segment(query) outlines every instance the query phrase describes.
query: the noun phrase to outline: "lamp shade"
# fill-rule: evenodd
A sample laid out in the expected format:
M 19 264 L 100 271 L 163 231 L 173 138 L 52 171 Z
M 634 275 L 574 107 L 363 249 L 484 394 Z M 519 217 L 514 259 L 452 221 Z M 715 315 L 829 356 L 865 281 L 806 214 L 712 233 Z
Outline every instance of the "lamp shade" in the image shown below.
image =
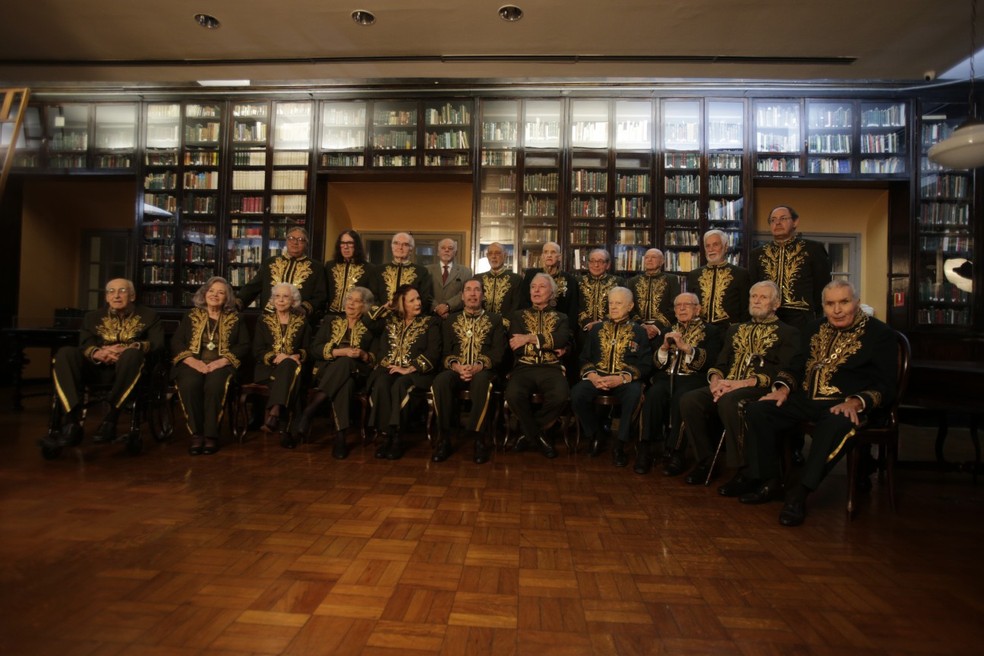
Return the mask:
M 984 123 L 974 120 L 968 120 L 954 131 L 948 138 L 936 144 L 929 149 L 928 154 L 930 160 L 945 167 L 953 169 L 971 169 L 984 166 Z

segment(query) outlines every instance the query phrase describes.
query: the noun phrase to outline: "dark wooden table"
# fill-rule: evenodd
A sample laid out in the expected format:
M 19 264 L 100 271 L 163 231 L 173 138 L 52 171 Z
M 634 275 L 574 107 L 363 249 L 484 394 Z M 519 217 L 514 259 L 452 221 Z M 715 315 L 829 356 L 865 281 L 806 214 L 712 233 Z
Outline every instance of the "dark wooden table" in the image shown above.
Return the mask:
M 66 345 L 73 345 L 78 343 L 79 335 L 79 328 L 57 327 L 35 327 L 31 328 L 6 328 L 2 330 L 3 339 L 7 346 L 7 359 L 14 377 L 14 387 L 12 397 L 13 408 L 18 411 L 23 409 L 22 399 L 27 397 L 48 394 L 48 390 L 27 394 L 23 392 L 25 382 L 23 378 L 23 371 L 29 360 L 25 353 L 25 349 L 33 347 L 48 348 L 52 357 L 59 348 Z M 45 378 L 45 382 L 51 379 Z

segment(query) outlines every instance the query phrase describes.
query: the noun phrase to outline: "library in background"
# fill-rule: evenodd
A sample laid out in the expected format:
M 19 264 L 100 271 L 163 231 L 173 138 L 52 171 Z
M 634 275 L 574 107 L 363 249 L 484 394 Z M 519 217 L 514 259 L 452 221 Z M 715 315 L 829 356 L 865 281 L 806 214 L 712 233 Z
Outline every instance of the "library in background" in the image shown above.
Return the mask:
M 778 96 L 743 94 L 601 97 L 558 92 L 449 96 L 420 93 L 418 97 L 227 97 L 219 93 L 187 97 L 85 101 L 46 96 L 33 98 L 19 136 L 13 171 L 0 211 L 8 238 L 3 245 L 9 282 L 21 277 L 20 228 L 24 184 L 45 177 L 133 181 L 132 269 L 141 301 L 175 316 L 207 277 L 223 274 L 236 287 L 250 278 L 264 258 L 281 250 L 286 227 L 301 224 L 312 233 L 312 256 L 325 260 L 327 182 L 458 182 L 472 184 L 471 251 L 460 256 L 481 270 L 486 246 L 496 240 L 505 246 L 508 265 L 518 271 L 537 265 L 544 241 L 559 241 L 570 269 L 584 268 L 590 248 L 605 247 L 613 254 L 615 270 L 626 274 L 641 269 L 643 252 L 653 244 L 665 250 L 667 269 L 681 274 L 702 264 L 701 234 L 716 227 L 731 236 L 733 262 L 745 264 L 765 208 L 754 208 L 756 189 L 882 189 L 888 194 L 888 238 L 883 250 L 887 280 L 886 321 L 910 335 L 917 358 L 981 361 L 984 311 L 971 285 L 981 284 L 980 267 L 960 264 L 981 262 L 980 191 L 975 171 L 947 171 L 927 160 L 927 148 L 949 135 L 969 111 L 959 89 L 940 98 L 887 93 L 858 97 L 831 97 L 822 91 Z M 18 308 L 18 284 L 3 285 L 4 308 Z M 8 130 L 0 136 L 0 147 L 15 137 Z M 815 219 L 803 231 L 823 231 Z

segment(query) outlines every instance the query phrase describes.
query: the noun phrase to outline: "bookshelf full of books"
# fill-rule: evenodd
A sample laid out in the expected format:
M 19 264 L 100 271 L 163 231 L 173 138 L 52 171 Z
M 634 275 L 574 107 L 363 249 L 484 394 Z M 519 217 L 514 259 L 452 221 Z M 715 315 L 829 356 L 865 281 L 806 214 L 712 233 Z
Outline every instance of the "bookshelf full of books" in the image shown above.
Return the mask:
M 907 115 L 908 103 L 904 101 L 859 101 L 860 126 L 859 135 L 859 173 L 863 176 L 883 176 L 904 177 L 909 172 L 906 163 L 908 158 L 907 135 Z
M 745 132 L 745 102 L 738 100 L 720 100 L 710 99 L 706 101 L 707 185 L 707 198 L 706 223 L 701 229 L 718 229 L 727 234 L 730 249 L 727 257 L 730 262 L 740 265 L 746 227 L 745 198 L 747 179 Z
M 855 103 L 849 100 L 808 100 L 806 104 L 806 141 L 807 145 L 806 170 L 809 175 L 852 175 L 853 171 L 854 137 L 856 124 Z
M 474 102 L 471 98 L 428 101 L 423 102 L 423 129 L 424 153 L 423 162 L 425 167 L 439 167 L 445 169 L 469 169 L 472 162 L 472 118 L 474 111 Z
M 182 173 L 180 161 L 182 150 L 182 135 L 181 131 L 182 103 L 168 103 L 150 103 L 145 106 L 143 139 L 144 151 L 141 171 L 143 198 L 139 224 L 140 242 L 139 265 L 142 302 L 151 305 L 172 305 L 175 300 L 175 258 L 179 208 L 182 199 L 180 181 Z
M 756 99 L 753 103 L 754 133 L 755 143 L 754 153 L 755 161 L 754 167 L 757 176 L 764 177 L 799 175 L 803 172 L 802 159 L 802 100 Z
M 620 99 L 614 102 L 615 118 L 614 127 L 613 234 L 613 269 L 622 272 L 642 271 L 644 253 L 655 243 L 653 231 L 654 219 L 653 204 L 654 182 L 654 120 L 653 101 Z
M 702 220 L 706 213 L 702 203 L 702 192 L 705 186 L 702 170 L 704 132 L 703 128 L 702 101 L 698 99 L 667 99 L 662 101 L 662 132 L 663 136 L 661 169 L 662 191 L 662 230 L 666 270 L 683 273 L 700 266 L 700 240 Z
M 337 169 L 360 169 L 365 167 L 366 161 L 367 129 L 367 107 L 369 103 L 363 99 L 351 101 L 324 101 L 321 105 L 321 118 L 318 163 L 318 170 Z
M 93 168 L 102 171 L 133 171 L 137 162 L 137 142 L 138 108 L 137 103 L 100 103 L 95 105 L 94 123 Z
M 560 226 L 564 186 L 562 176 L 563 167 L 562 134 L 562 101 L 558 99 L 534 100 L 523 100 L 522 113 L 522 164 L 519 174 L 521 181 L 520 199 L 519 252 L 518 270 L 541 266 L 540 258 L 543 244 L 548 241 L 560 242 Z
M 389 101 L 379 100 L 373 102 L 371 127 L 372 133 L 371 142 L 372 166 L 379 168 L 416 168 L 419 160 L 418 135 L 419 102 L 415 100 L 397 100 Z
M 92 105 L 85 103 L 68 103 L 45 106 L 47 166 L 51 169 L 68 170 L 85 170 L 88 166 L 90 123 L 92 116 Z
M 968 115 L 966 103 L 931 104 L 925 103 L 922 109 L 920 144 L 918 204 L 914 234 L 916 257 L 909 278 L 892 278 L 893 295 L 914 293 L 915 325 L 969 328 L 975 323 L 972 288 L 975 245 L 973 171 L 947 169 L 929 160 L 927 153 L 932 145 L 947 138 Z M 907 290 L 905 284 L 911 284 L 915 289 Z
M 606 247 L 612 241 L 610 231 L 611 222 L 610 163 L 611 101 L 606 99 L 572 99 L 570 103 L 570 141 L 571 163 L 570 167 L 567 224 L 569 240 L 569 264 L 572 271 L 586 269 L 590 252 L 593 248 Z
M 505 266 L 514 270 L 519 270 L 516 258 L 521 205 L 520 185 L 522 180 L 520 165 L 520 118 L 521 100 L 487 100 L 480 104 L 481 117 L 479 125 L 480 147 L 479 151 L 478 214 L 478 232 L 477 273 L 488 269 L 488 264 L 485 253 L 489 245 L 496 242 L 501 244 L 505 253 Z
M 231 153 L 229 200 L 227 215 L 225 257 L 226 261 L 225 274 L 231 285 L 237 289 L 254 276 L 264 255 L 264 226 L 269 210 L 269 177 L 272 104 L 269 100 L 255 101 L 238 101 L 232 104 L 230 137 Z

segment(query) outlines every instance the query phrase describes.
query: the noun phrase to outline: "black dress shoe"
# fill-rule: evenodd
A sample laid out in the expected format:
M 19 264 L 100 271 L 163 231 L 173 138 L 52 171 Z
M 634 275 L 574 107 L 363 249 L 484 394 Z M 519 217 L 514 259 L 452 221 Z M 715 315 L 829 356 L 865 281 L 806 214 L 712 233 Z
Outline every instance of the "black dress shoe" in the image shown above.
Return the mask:
M 739 471 L 730 481 L 718 487 L 718 492 L 721 496 L 730 497 L 739 497 L 747 493 L 754 491 L 761 485 L 761 481 L 745 478 L 743 474 Z
M 489 459 L 489 453 L 488 448 L 485 443 L 485 439 L 481 436 L 475 438 L 474 447 L 474 453 L 473 462 L 476 464 L 485 464 Z
M 446 461 L 452 455 L 452 450 L 449 439 L 446 438 L 441 440 L 437 448 L 431 458 L 432 462 L 438 463 Z
M 702 485 L 706 483 L 711 473 L 711 467 L 709 462 L 701 462 L 692 470 L 687 475 L 684 480 L 687 485 Z
M 549 459 L 554 459 L 558 455 L 551 441 L 541 434 L 537 436 L 537 441 L 540 446 L 544 456 Z
M 59 447 L 73 447 L 78 445 L 82 442 L 83 436 L 82 426 L 78 422 L 70 421 L 62 426 L 57 442 Z
M 106 443 L 113 442 L 116 438 L 116 422 L 104 420 L 97 429 L 93 437 L 93 443 Z
M 600 437 L 596 437 L 591 440 L 591 446 L 588 454 L 592 457 L 596 457 L 601 454 L 604 449 L 604 441 Z
M 525 434 L 521 434 L 516 440 L 511 448 L 512 451 L 517 452 L 524 452 L 530 450 L 532 447 L 531 441 L 527 437 Z
M 627 467 L 629 459 L 624 449 L 624 445 L 621 441 L 617 441 L 613 447 L 612 454 L 613 465 L 618 468 Z
M 374 457 L 378 459 L 384 459 L 391 446 L 393 437 L 385 433 L 381 433 L 380 436 L 382 439 L 380 446 L 375 450 Z
M 388 460 L 398 460 L 402 458 L 404 454 L 404 449 L 402 441 L 398 435 L 395 435 L 391 438 L 389 447 L 386 452 L 385 457 Z
M 205 437 L 204 440 L 202 450 L 202 454 L 207 455 L 212 455 L 218 452 L 220 446 L 217 439 Z
M 336 459 L 343 460 L 347 457 L 348 453 L 346 437 L 346 433 L 343 429 L 337 432 L 334 440 L 332 452 L 332 456 Z
M 661 473 L 665 476 L 678 476 L 685 470 L 685 461 L 682 453 L 678 451 L 673 450 L 666 459 Z
M 803 523 L 806 515 L 805 508 L 805 501 L 800 500 L 794 501 L 787 501 L 780 512 L 779 517 L 779 521 L 781 525 L 790 527 L 797 526 Z
M 754 505 L 768 503 L 778 498 L 782 491 L 782 486 L 777 480 L 770 480 L 761 485 L 757 490 L 745 493 L 739 496 L 739 503 Z
M 651 442 L 640 442 L 637 447 L 635 464 L 632 470 L 636 473 L 642 475 L 648 474 L 653 465 L 654 461 L 652 446 Z
M 201 455 L 203 452 L 204 437 L 196 435 L 192 435 L 191 440 L 188 451 L 189 454 L 193 456 Z

